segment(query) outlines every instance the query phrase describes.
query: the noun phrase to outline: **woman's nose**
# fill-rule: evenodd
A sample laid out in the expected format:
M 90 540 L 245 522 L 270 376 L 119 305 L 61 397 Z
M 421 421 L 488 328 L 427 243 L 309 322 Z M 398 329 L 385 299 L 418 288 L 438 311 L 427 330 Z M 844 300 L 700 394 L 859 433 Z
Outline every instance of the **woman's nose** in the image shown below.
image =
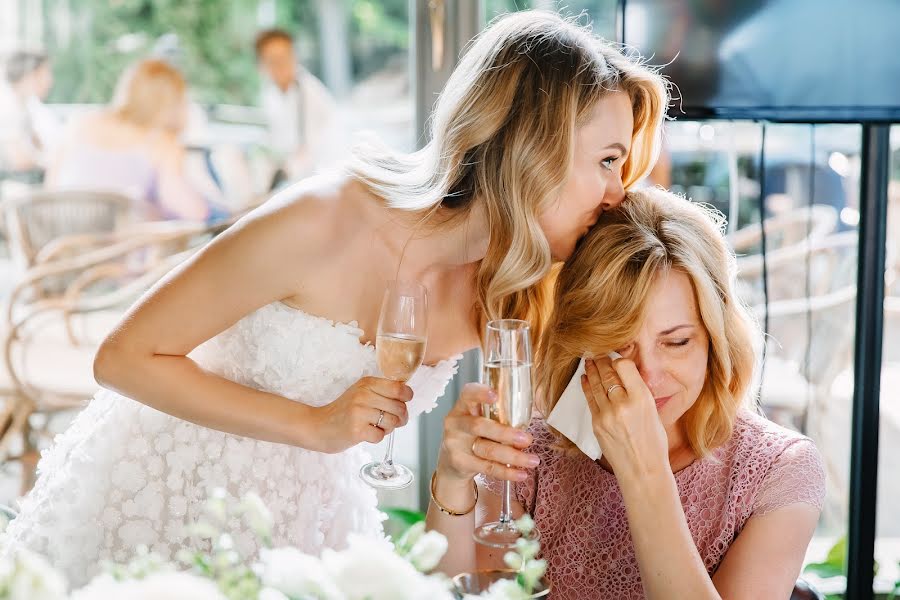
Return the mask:
M 664 377 L 664 367 L 662 362 L 651 352 L 636 352 L 633 359 L 642 378 L 650 390 L 655 393 L 656 389 L 661 383 Z
M 606 189 L 604 195 L 601 205 L 604 211 L 610 210 L 620 205 L 625 200 L 625 192 L 623 184 L 620 177 L 615 176 Z

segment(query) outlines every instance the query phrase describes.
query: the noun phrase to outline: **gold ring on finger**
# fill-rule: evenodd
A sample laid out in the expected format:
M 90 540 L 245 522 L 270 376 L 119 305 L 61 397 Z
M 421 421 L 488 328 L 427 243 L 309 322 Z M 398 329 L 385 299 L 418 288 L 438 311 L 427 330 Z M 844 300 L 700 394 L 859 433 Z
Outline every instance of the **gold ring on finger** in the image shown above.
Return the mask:
M 381 410 L 380 413 L 379 417 L 375 424 L 375 427 L 381 427 L 385 414 L 384 410 Z

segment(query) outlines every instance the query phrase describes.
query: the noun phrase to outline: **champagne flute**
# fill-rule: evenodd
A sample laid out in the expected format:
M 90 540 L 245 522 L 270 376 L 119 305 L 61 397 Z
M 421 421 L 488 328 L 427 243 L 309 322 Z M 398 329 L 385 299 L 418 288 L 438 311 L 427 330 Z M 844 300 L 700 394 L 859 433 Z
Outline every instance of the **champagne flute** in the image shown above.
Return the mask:
M 422 363 L 426 349 L 427 301 L 426 290 L 422 285 L 412 281 L 391 281 L 388 285 L 383 298 L 376 339 L 376 360 L 384 378 L 406 383 Z M 410 485 L 414 478 L 411 469 L 393 462 L 394 434 L 394 430 L 389 434 L 386 452 L 382 461 L 368 463 L 361 468 L 360 477 L 370 486 L 381 489 L 401 489 Z
M 505 425 L 523 429 L 530 424 L 533 400 L 531 371 L 532 367 L 530 329 L 527 321 L 502 319 L 487 322 L 483 353 L 483 382 L 497 393 L 497 402 L 483 405 L 484 415 Z M 499 520 L 476 528 L 474 535 L 476 541 L 485 545 L 502 548 L 513 546 L 520 535 L 511 516 L 510 505 L 511 483 L 504 480 L 501 510 Z

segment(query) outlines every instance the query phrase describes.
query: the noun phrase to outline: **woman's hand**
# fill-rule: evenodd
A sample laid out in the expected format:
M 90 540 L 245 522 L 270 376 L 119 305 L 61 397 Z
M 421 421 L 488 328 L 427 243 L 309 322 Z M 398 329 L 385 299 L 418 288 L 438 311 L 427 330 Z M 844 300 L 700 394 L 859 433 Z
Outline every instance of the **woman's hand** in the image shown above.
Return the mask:
M 528 474 L 520 469 L 536 467 L 539 463 L 538 456 L 521 451 L 532 443 L 531 435 L 524 431 L 498 423 L 482 416 L 482 405 L 496 402 L 496 394 L 487 386 L 471 383 L 466 385 L 457 403 L 445 418 L 442 444 L 437 464 L 437 477 L 444 482 L 465 482 L 470 487 L 472 478 L 480 472 L 497 480 L 524 481 Z
M 618 477 L 629 475 L 641 476 L 655 473 L 662 469 L 670 472 L 667 435 L 659 417 L 653 396 L 641 377 L 632 360 L 603 358 L 585 360 L 585 373 L 582 377 L 581 383 L 591 411 L 593 430 L 604 455 Z
M 363 442 L 379 443 L 388 434 L 398 427 L 404 426 L 408 422 L 407 402 L 412 399 L 413 393 L 410 387 L 400 382 L 374 377 L 362 377 L 334 401 L 327 405 L 313 409 L 313 430 L 320 443 L 313 449 L 328 453 L 336 453 Z

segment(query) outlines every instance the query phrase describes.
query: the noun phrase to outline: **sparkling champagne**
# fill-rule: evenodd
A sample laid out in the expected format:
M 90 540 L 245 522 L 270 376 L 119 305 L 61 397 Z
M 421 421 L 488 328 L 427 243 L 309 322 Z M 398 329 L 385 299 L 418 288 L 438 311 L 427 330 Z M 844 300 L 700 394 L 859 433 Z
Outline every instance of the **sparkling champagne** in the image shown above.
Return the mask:
M 426 338 L 412 335 L 392 333 L 378 335 L 376 339 L 376 355 L 378 364 L 384 377 L 392 380 L 406 382 L 411 377 L 421 364 L 424 358 L 426 345 Z
M 525 428 L 530 424 L 532 409 L 532 395 L 531 364 L 518 361 L 498 360 L 485 363 L 484 368 L 484 383 L 493 389 L 497 394 L 497 401 L 491 405 L 482 405 L 485 416 L 506 425 L 519 428 Z

